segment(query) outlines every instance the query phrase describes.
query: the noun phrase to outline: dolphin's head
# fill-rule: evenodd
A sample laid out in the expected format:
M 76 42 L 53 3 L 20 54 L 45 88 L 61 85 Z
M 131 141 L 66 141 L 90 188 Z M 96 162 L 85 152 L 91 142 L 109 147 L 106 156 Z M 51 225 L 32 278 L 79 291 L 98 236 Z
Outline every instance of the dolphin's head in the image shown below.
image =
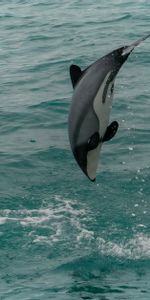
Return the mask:
M 85 141 L 79 145 L 76 145 L 73 152 L 75 158 L 80 167 L 85 174 L 91 181 L 95 181 L 96 176 L 96 172 L 98 161 L 99 154 L 100 150 L 100 139 L 99 132 L 97 131 Z

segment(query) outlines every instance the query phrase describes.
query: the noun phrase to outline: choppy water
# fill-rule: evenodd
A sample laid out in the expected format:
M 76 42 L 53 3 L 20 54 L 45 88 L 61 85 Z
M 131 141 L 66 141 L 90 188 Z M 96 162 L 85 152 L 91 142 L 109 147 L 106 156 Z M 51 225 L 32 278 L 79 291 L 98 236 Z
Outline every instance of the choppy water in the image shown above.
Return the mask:
M 149 158 L 150 148 L 150 109 L 150 89 L 149 85 L 150 75 L 150 40 L 145 41 L 140 47 L 135 50 L 121 70 L 116 82 L 115 93 L 111 118 L 120 122 L 119 130 L 115 138 L 104 146 L 99 167 L 96 184 L 90 183 L 80 171 L 73 158 L 70 150 L 67 133 L 67 121 L 72 92 L 68 70 L 71 63 L 79 64 L 83 68 L 111 50 L 134 41 L 150 31 L 150 4 L 148 0 L 134 1 L 120 0 L 98 1 L 38 0 L 14 1 L 2 0 L 0 12 L 0 157 L 0 299 L 14 300 L 29 300 L 54 299 L 58 300 L 83 299 L 105 300 L 122 299 L 150 300 L 150 162 Z

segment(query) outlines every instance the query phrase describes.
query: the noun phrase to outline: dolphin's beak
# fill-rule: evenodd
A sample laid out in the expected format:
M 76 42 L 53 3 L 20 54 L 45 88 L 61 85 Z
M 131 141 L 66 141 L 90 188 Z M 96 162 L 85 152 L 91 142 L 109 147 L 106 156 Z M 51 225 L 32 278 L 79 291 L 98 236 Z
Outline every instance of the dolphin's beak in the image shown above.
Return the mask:
M 129 54 L 133 51 L 135 47 L 139 45 L 139 44 L 145 40 L 150 37 L 150 32 L 149 34 L 142 38 L 137 40 L 137 41 L 128 46 L 125 47 L 122 53 L 122 56 L 128 55 Z
M 96 180 L 96 172 L 98 164 L 99 155 L 102 144 L 99 144 L 94 150 L 88 151 L 87 152 L 87 148 L 86 144 L 83 144 L 83 145 L 76 147 L 74 151 L 73 152 L 75 158 L 78 164 L 86 176 L 93 182 Z
M 75 158 L 79 166 L 85 175 L 92 181 L 96 180 L 94 179 L 96 178 L 90 178 L 90 177 L 87 171 L 87 159 L 88 153 L 86 144 L 82 144 L 82 145 L 75 147 L 74 151 L 73 152 Z

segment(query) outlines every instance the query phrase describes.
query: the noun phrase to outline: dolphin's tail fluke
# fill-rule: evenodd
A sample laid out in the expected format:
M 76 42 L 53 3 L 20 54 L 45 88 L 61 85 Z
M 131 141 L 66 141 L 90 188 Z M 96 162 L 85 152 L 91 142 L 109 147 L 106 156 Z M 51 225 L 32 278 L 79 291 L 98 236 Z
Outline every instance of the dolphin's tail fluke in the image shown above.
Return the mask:
M 148 38 L 150 37 L 150 33 L 148 34 L 144 37 L 139 39 L 135 42 L 130 45 L 125 47 L 122 53 L 122 56 L 126 55 L 132 52 L 136 46 L 137 46 L 142 42 Z

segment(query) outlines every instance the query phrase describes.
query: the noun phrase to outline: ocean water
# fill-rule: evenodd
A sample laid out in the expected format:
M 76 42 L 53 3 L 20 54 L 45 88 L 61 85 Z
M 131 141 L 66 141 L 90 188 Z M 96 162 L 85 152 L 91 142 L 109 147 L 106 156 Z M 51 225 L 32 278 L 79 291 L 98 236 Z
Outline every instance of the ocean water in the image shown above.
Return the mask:
M 132 42 L 150 32 L 150 2 L 146 0 L 110 0 L 106 1 L 90 0 L 55 0 L 19 0 L 2 0 L 0 12 L 0 181 L 0 300 L 45 300 L 49 299 L 64 300 L 82 299 L 105 300 L 127 299 L 146 300 L 150 299 L 150 133 L 150 39 L 141 44 L 133 53 L 120 71 L 115 84 L 115 92 L 111 120 L 117 120 L 120 126 L 115 138 L 103 146 L 95 185 L 87 179 L 76 164 L 70 149 L 67 130 L 68 115 L 72 94 L 72 89 L 68 71 L 71 63 L 79 64 L 83 69 L 100 57 L 116 48 Z

